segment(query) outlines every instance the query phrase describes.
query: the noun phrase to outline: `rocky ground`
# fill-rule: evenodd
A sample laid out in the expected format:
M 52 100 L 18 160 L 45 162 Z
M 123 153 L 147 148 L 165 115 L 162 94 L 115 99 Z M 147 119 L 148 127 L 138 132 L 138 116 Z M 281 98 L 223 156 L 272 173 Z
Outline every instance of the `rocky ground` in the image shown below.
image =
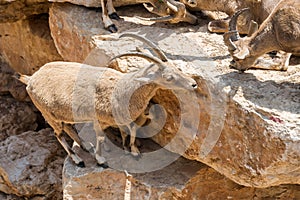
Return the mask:
M 116 137 L 117 131 L 112 129 L 108 134 L 112 140 L 112 151 L 103 153 L 108 160 L 110 168 L 104 169 L 96 165 L 92 157 L 85 152 L 78 150 L 87 163 L 86 168 L 79 168 L 73 164 L 57 141 L 52 130 L 44 121 L 41 115 L 29 100 L 24 86 L 11 76 L 16 72 L 31 74 L 44 64 L 56 60 L 75 61 L 103 67 L 112 56 L 133 50 L 137 47 L 148 50 L 143 44 L 132 39 L 123 39 L 119 41 L 102 41 L 101 35 L 110 34 L 103 29 L 99 12 L 90 6 L 99 6 L 93 1 L 71 1 L 71 3 L 50 3 L 46 1 L 37 1 L 27 5 L 17 2 L 0 3 L 1 16 L 0 21 L 0 54 L 1 58 L 0 73 L 0 153 L 0 199 L 6 200 L 15 199 L 124 199 L 125 190 L 130 191 L 131 199 L 300 199 L 300 69 L 298 57 L 292 58 L 292 64 L 286 72 L 259 70 L 250 70 L 242 74 L 229 68 L 230 57 L 223 43 L 222 35 L 209 33 L 206 26 L 209 18 L 200 13 L 196 13 L 199 19 L 199 25 L 158 23 L 140 21 L 136 16 L 151 17 L 142 6 L 128 6 L 117 8 L 122 20 L 115 22 L 121 32 L 133 32 L 148 37 L 162 48 L 170 60 L 185 73 L 195 78 L 199 87 L 190 100 L 180 93 L 175 94 L 168 90 L 160 90 L 152 101 L 164 106 L 167 112 L 166 123 L 154 134 L 145 129 L 142 136 L 152 138 L 140 140 L 143 157 L 137 160 L 120 150 L 120 137 Z M 139 59 L 125 59 L 117 61 L 123 70 L 128 66 L 130 70 L 149 63 Z M 78 127 L 81 136 L 94 143 L 93 132 L 90 126 Z M 164 145 L 166 150 L 153 160 L 149 152 L 158 152 Z M 126 177 L 125 169 L 131 176 Z M 149 125 L 157 126 L 156 121 Z

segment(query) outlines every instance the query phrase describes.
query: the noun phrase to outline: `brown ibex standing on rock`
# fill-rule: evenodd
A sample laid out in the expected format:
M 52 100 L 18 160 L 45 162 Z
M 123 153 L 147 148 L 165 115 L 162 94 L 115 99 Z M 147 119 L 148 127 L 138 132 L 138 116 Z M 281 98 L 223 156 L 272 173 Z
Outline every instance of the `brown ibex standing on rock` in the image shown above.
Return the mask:
M 197 87 L 196 81 L 184 74 L 174 66 L 165 61 L 166 57 L 160 49 L 145 39 L 146 43 L 151 45 L 159 58 L 147 54 L 139 53 L 131 53 L 118 55 L 111 60 L 125 56 L 136 56 L 144 58 L 153 63 L 137 71 L 129 73 L 124 73 L 108 68 L 95 67 L 83 64 L 71 62 L 53 62 L 46 64 L 31 76 L 22 75 L 18 78 L 27 85 L 26 89 L 34 104 L 41 112 L 46 120 L 54 130 L 57 138 L 74 162 L 80 166 L 84 166 L 83 160 L 70 148 L 62 134 L 64 130 L 78 145 L 87 150 L 85 142 L 80 139 L 72 125 L 78 123 L 89 122 L 93 122 L 97 140 L 96 150 L 93 152 L 98 163 L 103 166 L 106 162 L 105 158 L 101 156 L 101 142 L 98 138 L 103 138 L 103 130 L 109 127 L 118 127 L 122 133 L 129 130 L 131 151 L 134 156 L 138 156 L 140 153 L 134 143 L 136 131 L 140 124 L 145 122 L 143 118 L 148 117 L 145 113 L 150 101 L 155 94 L 157 90 L 161 88 L 191 90 Z M 132 92 L 128 103 L 123 100 L 128 96 L 128 92 Z M 141 36 L 132 36 L 140 40 Z
M 233 67 L 242 71 L 251 68 L 261 68 L 259 65 L 255 66 L 254 65 L 257 58 L 268 52 L 281 50 L 287 53 L 291 53 L 300 54 L 300 0 L 281 0 L 267 18 L 261 25 L 258 30 L 254 32 L 250 37 L 240 38 L 237 30 L 236 29 L 236 20 L 241 11 L 232 18 L 233 29 L 224 34 L 224 41 L 227 46 L 230 53 L 234 60 Z M 265 69 L 286 70 L 288 65 L 288 60 L 284 60 L 280 66 L 274 66 L 262 67 Z M 288 54 L 287 59 L 289 59 L 290 54 Z

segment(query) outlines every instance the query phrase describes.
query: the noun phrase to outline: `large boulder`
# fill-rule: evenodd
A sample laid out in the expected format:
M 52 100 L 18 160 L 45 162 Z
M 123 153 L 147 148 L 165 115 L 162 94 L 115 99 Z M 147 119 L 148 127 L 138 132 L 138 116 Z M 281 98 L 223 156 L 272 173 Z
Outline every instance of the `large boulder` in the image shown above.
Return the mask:
M 93 41 L 100 35 L 106 35 L 111 33 L 103 28 L 104 26 L 102 22 L 101 13 L 94 9 L 90 9 L 86 7 L 70 4 L 63 4 L 53 3 L 49 12 L 49 22 L 51 33 L 58 51 L 65 61 L 74 61 L 89 64 L 96 66 L 105 66 L 110 59 L 112 55 L 96 43 Z M 139 6 L 128 7 L 118 10 L 118 14 L 121 16 L 122 20 L 113 20 L 118 27 L 119 31 L 122 32 L 130 28 L 137 28 L 139 25 L 131 21 L 133 15 L 136 15 L 144 17 L 149 17 L 149 14 Z M 129 48 L 122 46 L 122 48 L 117 47 L 115 50 L 123 51 Z M 147 23 L 145 24 L 153 24 L 153 22 Z M 114 49 L 114 46 L 110 47 Z
M 91 43 L 91 35 L 102 34 L 107 33 L 104 28 L 101 22 L 101 15 L 94 10 L 91 10 L 82 6 L 80 6 L 69 4 L 53 4 L 49 12 L 49 25 L 51 30 L 51 34 L 54 40 L 55 45 L 59 53 L 65 61 L 85 62 L 85 60 L 89 54 L 92 48 Z M 90 14 L 93 13 L 93 15 Z
M 20 20 L 24 19 L 29 16 L 34 15 L 36 15 L 44 13 L 48 13 L 48 11 L 50 4 L 47 0 L 32 0 L 28 1 L 10 0 L 1 0 L 0 3 L 0 14 L 1 12 L 0 19 L 0 23 L 14 22 Z
M 37 120 L 37 115 L 34 111 L 32 107 L 32 106 L 25 102 L 19 102 L 9 96 L 0 96 L 0 111 L 1 109 L 0 116 L 0 141 L 1 141 L 12 135 L 17 135 L 30 130 L 34 130 L 38 127 Z
M 61 56 L 58 53 L 51 37 L 50 32 L 48 21 L 48 14 L 41 14 L 39 15 L 31 15 L 23 20 L 19 20 L 15 22 L 0 23 L 0 53 L 3 58 L 14 71 L 19 72 L 25 74 L 32 74 L 37 70 L 43 65 L 48 62 L 58 60 L 62 60 Z
M 255 70 L 250 70 L 245 73 L 241 73 L 229 68 L 230 57 L 221 35 L 209 34 L 203 28 L 187 25 L 183 28 L 179 25 L 152 25 L 148 27 L 142 25 L 140 20 L 128 15 L 122 22 L 120 32 L 128 31 L 143 35 L 155 42 L 184 73 L 189 74 L 197 80 L 199 87 L 191 99 L 179 94 L 175 94 L 167 90 L 160 90 L 152 100 L 164 106 L 168 114 L 164 128 L 160 131 L 145 134 L 169 150 L 185 157 L 205 163 L 232 180 L 242 185 L 254 187 L 266 187 L 284 184 L 299 184 L 300 147 L 299 104 L 299 66 L 291 66 L 287 72 L 282 72 Z M 141 49 L 147 49 L 147 47 L 134 39 L 122 39 L 118 41 L 105 41 L 99 34 L 104 32 L 95 19 L 99 20 L 99 13 L 80 7 L 54 5 L 51 9 L 50 18 L 53 34 L 69 32 L 67 34 L 53 35 L 58 46 L 59 51 L 64 53 L 63 57 L 72 60 L 89 63 L 89 57 L 95 53 L 103 59 L 93 61 L 103 67 L 109 58 L 124 52 L 135 51 L 137 46 Z M 128 62 L 119 62 L 131 67 L 142 67 L 140 60 Z M 124 13 L 131 13 L 130 8 L 124 8 Z M 64 18 L 59 18 L 58 13 L 63 13 Z M 192 110 L 188 105 L 194 105 L 196 109 Z M 183 108 L 188 110 L 185 114 Z M 79 49 L 77 43 L 81 44 Z
M 9 94 L 19 101 L 30 101 L 30 99 L 28 95 L 26 90 L 26 86 L 15 78 L 14 77 L 15 73 L 13 69 L 10 68 L 8 64 L 4 62 L 0 55 L 0 80 L 1 78 L 0 87 L 0 95 Z
M 296 199 L 300 198 L 300 185 L 282 185 L 263 189 L 241 186 L 232 181 L 204 164 L 194 161 L 188 160 L 184 158 L 180 158 L 170 165 L 160 170 L 145 173 L 133 174 L 113 169 L 104 169 L 96 165 L 89 156 L 85 156 L 85 160 L 88 165 L 86 168 L 79 168 L 74 164 L 70 158 L 65 160 L 63 174 L 63 196 L 65 200 L 96 199 L 135 199 L 139 200 L 144 199 L 178 199 L 182 200 L 199 199 Z
M 10 136 L 5 140 L 0 142 L 0 152 L 2 156 L 0 158 L 0 191 L 7 194 L 11 194 L 26 198 L 31 198 L 35 197 L 49 199 L 62 199 L 61 184 L 61 176 L 63 160 L 65 153 L 61 146 L 57 141 L 52 130 L 50 129 L 45 129 L 38 132 L 30 131 L 14 136 Z M 0 193 L 0 197 L 5 195 Z

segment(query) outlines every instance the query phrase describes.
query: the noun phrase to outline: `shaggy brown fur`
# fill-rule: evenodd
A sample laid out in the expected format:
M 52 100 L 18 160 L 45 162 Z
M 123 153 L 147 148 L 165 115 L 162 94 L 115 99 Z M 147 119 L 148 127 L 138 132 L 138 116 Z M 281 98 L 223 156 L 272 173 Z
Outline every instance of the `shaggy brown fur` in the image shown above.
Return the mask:
M 121 131 L 129 130 L 132 139 L 130 142 L 131 151 L 134 156 L 139 155 L 139 151 L 134 143 L 136 132 L 140 122 L 146 122 L 140 117 L 145 117 L 144 113 L 151 99 L 155 94 L 158 89 L 166 87 L 170 89 L 186 89 L 191 90 L 196 86 L 196 82 L 191 78 L 185 75 L 176 68 L 166 66 L 161 63 L 152 64 L 135 72 L 124 74 L 118 71 L 112 69 L 95 67 L 83 64 L 71 62 L 52 62 L 43 66 L 35 73 L 31 77 L 22 75 L 19 80 L 27 84 L 27 91 L 33 102 L 54 130 L 57 138 L 76 164 L 83 165 L 82 159 L 74 153 L 63 138 L 62 133 L 64 131 L 76 142 L 82 147 L 86 149 L 86 144 L 78 136 L 75 130 L 73 129 L 72 124 L 86 122 L 93 122 L 97 140 L 97 145 L 95 153 L 95 158 L 99 164 L 105 164 L 105 159 L 101 156 L 99 138 L 103 137 L 102 131 L 111 126 L 119 127 Z
M 230 48 L 230 52 L 235 62 L 233 67 L 239 70 L 245 70 L 252 67 L 257 69 L 258 67 L 253 66 L 257 58 L 268 52 L 281 50 L 288 53 L 299 54 L 300 52 L 300 0 L 281 0 L 279 4 L 275 8 L 265 21 L 264 21 L 260 27 L 252 36 L 243 38 L 233 42 Z M 288 61 L 286 60 L 279 66 L 271 66 L 266 68 L 269 69 L 286 70 L 288 65 Z M 230 34 L 233 32 L 229 32 L 224 35 L 224 38 Z M 224 41 L 230 44 L 230 41 Z M 289 58 L 290 54 L 286 57 Z

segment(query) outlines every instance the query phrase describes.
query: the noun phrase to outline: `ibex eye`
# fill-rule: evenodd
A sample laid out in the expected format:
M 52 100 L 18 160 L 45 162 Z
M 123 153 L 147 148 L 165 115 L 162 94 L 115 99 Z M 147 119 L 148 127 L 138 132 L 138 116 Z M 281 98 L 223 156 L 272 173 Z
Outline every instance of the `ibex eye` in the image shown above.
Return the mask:
M 175 78 L 171 75 L 170 75 L 166 77 L 166 80 L 169 81 L 173 80 Z

